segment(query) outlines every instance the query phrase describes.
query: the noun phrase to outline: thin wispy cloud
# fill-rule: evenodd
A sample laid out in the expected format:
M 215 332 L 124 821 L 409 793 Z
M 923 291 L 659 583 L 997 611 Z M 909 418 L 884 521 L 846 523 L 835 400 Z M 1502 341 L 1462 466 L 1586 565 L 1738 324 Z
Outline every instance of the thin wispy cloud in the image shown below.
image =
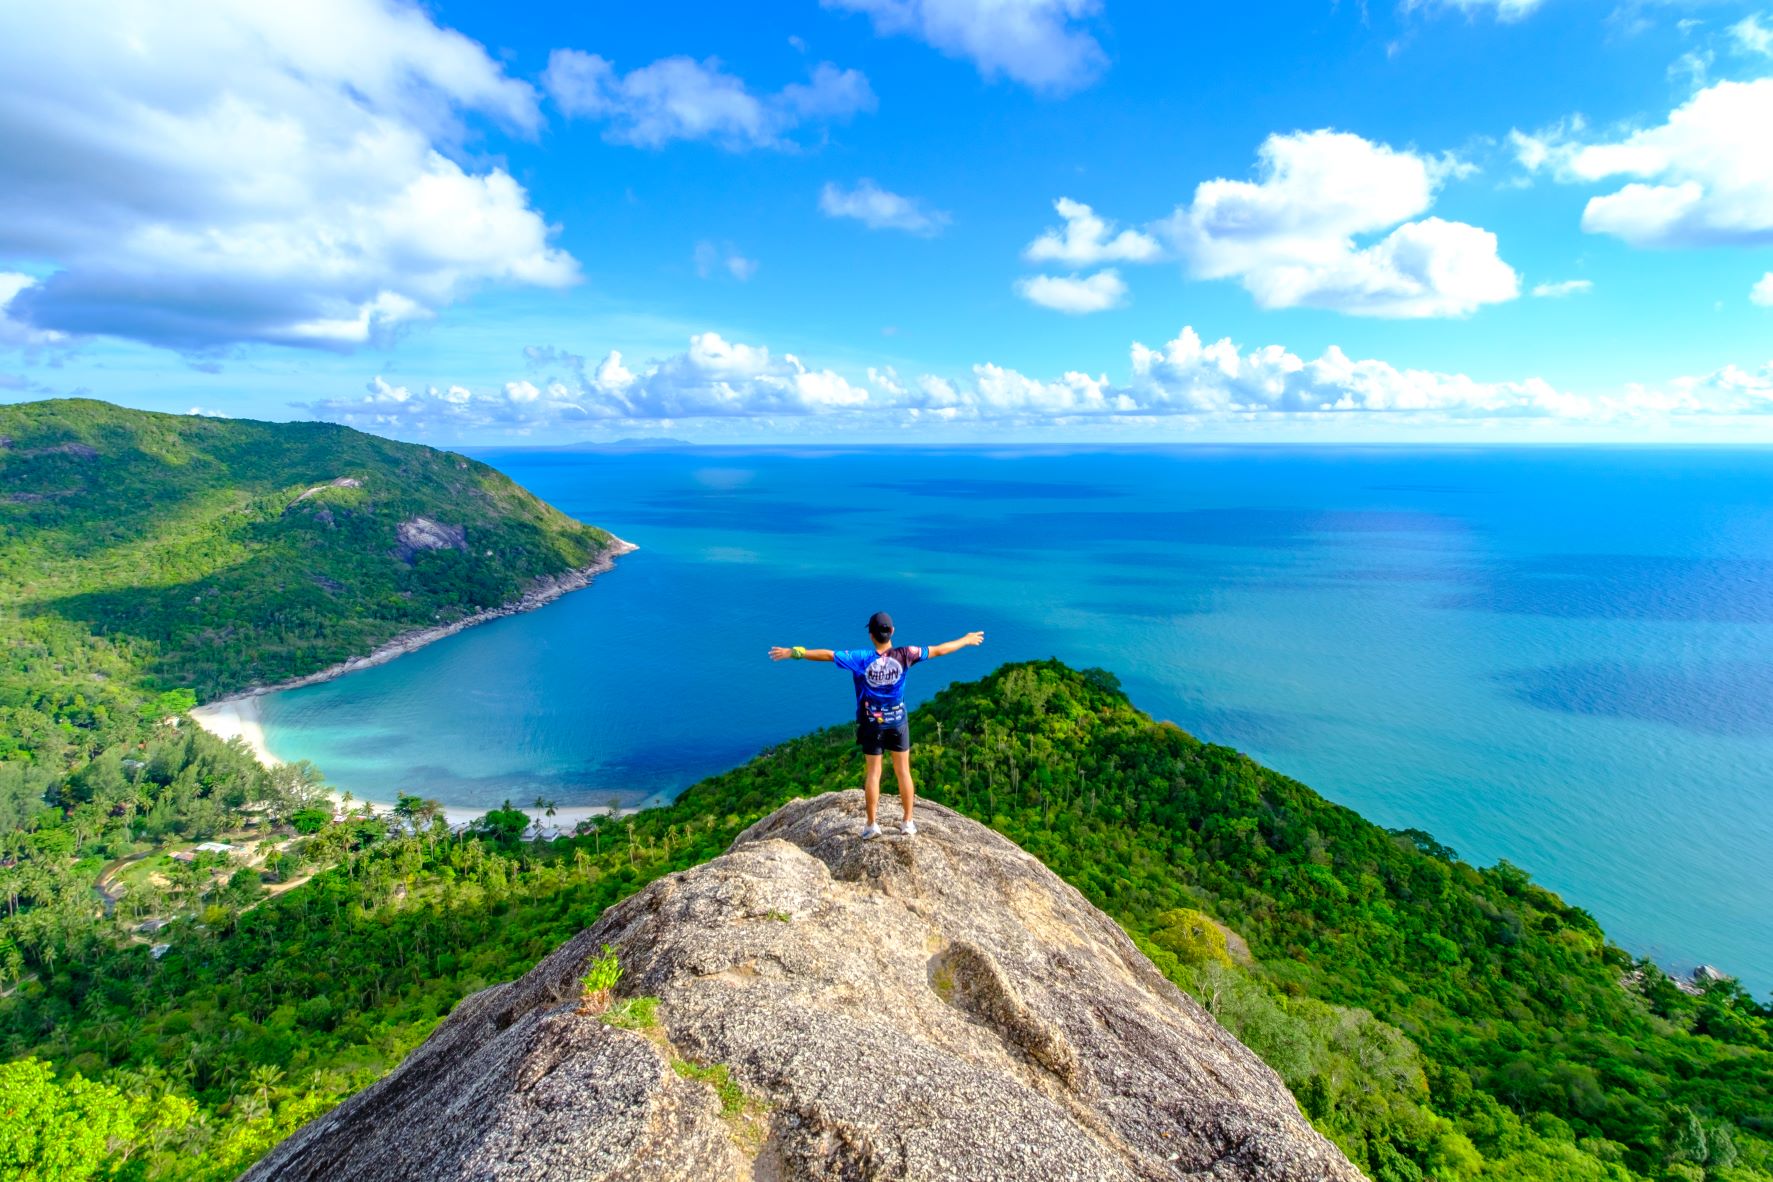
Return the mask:
M 871 179 L 864 178 L 851 186 L 845 187 L 835 182 L 827 182 L 820 190 L 819 209 L 826 217 L 858 221 L 872 230 L 890 229 L 930 238 L 941 233 L 952 220 L 948 213 L 930 207 L 926 202 L 883 189 Z
M 1568 280 L 1538 283 L 1531 290 L 1531 296 L 1538 298 L 1561 298 L 1589 293 L 1593 287 L 1592 281 L 1585 279 Z
M 820 0 L 826 8 L 866 14 L 880 36 L 914 36 L 948 56 L 970 61 L 986 79 L 1006 78 L 1040 92 L 1062 94 L 1081 89 L 1096 80 L 1107 66 L 1106 55 L 1088 26 L 1102 11 L 1100 0 Z
M 1503 23 L 1510 23 L 1522 20 L 1542 7 L 1546 0 L 1401 0 L 1400 10 L 1405 13 L 1438 10 L 1456 12 L 1472 17 L 1481 16 L 1491 17 Z
M 815 67 L 806 82 L 792 83 L 773 93 L 755 93 L 743 79 L 726 71 L 717 59 L 697 60 L 682 56 L 664 58 L 624 74 L 602 56 L 573 49 L 555 49 L 541 81 L 560 112 L 568 117 L 603 122 L 606 141 L 657 150 L 675 141 L 707 141 L 729 151 L 793 148 L 793 134 L 804 127 L 839 122 L 875 109 L 878 101 L 864 74 L 825 62 Z
M 1764 22 L 1760 14 L 1751 14 L 1730 27 L 1729 31 L 1736 47 L 1744 53 L 1760 56 L 1773 56 L 1773 25 Z
M 748 281 L 756 274 L 759 267 L 758 261 L 743 255 L 731 243 L 719 243 L 709 240 L 702 240 L 696 244 L 692 257 L 696 272 L 700 278 L 707 279 L 724 275 L 740 282 Z

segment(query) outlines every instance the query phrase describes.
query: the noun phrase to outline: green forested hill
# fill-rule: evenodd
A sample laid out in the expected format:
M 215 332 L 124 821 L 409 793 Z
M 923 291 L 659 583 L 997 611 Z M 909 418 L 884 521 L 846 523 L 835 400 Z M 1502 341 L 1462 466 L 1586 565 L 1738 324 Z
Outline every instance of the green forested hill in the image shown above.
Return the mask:
M 183 893 L 136 889 L 127 915 L 101 916 L 94 890 L 109 862 L 175 841 L 202 841 L 317 802 L 318 786 L 310 768 L 263 770 L 243 748 L 225 746 L 177 717 L 199 698 L 313 672 L 417 628 L 448 622 L 518 597 L 533 580 L 590 565 L 609 544 L 608 534 L 568 519 L 483 464 L 432 448 L 396 443 L 332 425 L 264 423 L 145 413 L 84 399 L 0 406 L 0 991 L 95 942 L 113 939 L 160 906 L 216 906 L 211 878 Z
M 1609 943 L 1592 920 L 1507 865 L 1475 869 L 1421 832 L 1389 833 L 1253 761 L 1138 713 L 1108 674 L 1046 662 L 1005 667 L 982 681 L 950 687 L 917 712 L 923 791 L 989 823 L 1053 867 L 1131 931 L 1157 963 L 1282 1073 L 1310 1117 L 1379 1182 L 1462 1179 L 1767 1182 L 1773 1175 L 1773 1014 L 1726 981 L 1693 998 Z M 690 789 L 672 806 L 610 821 L 546 848 L 521 844 L 522 814 L 495 812 L 467 838 L 430 825 L 360 819 L 324 828 L 308 840 L 342 866 L 251 912 L 170 928 L 165 959 L 95 940 L 66 952 L 0 1009 L 0 1037 L 13 1063 L 0 1067 L 0 1092 L 45 1130 L 86 1131 L 87 1164 L 122 1177 L 227 1178 L 287 1132 L 395 1065 L 466 992 L 516 975 L 645 881 L 719 853 L 741 828 L 791 797 L 856 785 L 861 764 L 845 727 L 786 743 Z M 1247 940 L 1252 956 L 1233 955 L 1216 920 Z
M 317 671 L 411 629 L 437 624 L 515 598 L 533 578 L 586 566 L 608 542 L 607 534 L 567 518 L 483 463 L 428 447 L 398 443 L 327 423 L 282 424 L 148 413 L 77 398 L 0 407 L 0 603 L 9 647 L 88 634 L 101 637 L 119 663 L 159 689 L 191 688 L 201 697 Z M 442 526 L 414 545 L 414 522 Z
M 447 622 L 518 597 L 531 581 L 589 565 L 611 539 L 545 505 L 500 473 L 466 457 L 319 423 L 278 424 L 149 413 L 74 398 L 0 407 L 0 832 L 16 829 L 64 777 L 102 753 L 157 741 L 160 720 L 198 699 L 315 672 L 414 629 Z

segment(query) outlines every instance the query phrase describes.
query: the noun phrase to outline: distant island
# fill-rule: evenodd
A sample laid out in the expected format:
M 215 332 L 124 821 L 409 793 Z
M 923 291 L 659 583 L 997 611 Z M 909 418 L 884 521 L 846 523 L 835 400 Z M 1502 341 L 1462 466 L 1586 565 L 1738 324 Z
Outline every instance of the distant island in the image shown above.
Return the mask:
M 519 976 L 646 884 L 719 855 L 750 825 L 795 798 L 854 786 L 858 761 L 841 727 L 790 740 L 650 811 L 565 824 L 558 840 L 531 839 L 558 812 L 548 800 L 512 802 L 454 828 L 421 785 L 380 811 L 329 798 L 316 768 L 271 767 L 189 723 L 196 702 L 326 671 L 419 629 L 450 628 L 609 561 L 619 540 L 556 512 L 482 463 L 323 424 L 272 424 L 145 414 L 82 399 L 0 406 L 0 876 L 1 1144 L 22 1176 L 225 1179 L 396 1066 L 470 993 Z M 1507 863 L 1478 869 L 1420 830 L 1386 831 L 1285 776 L 1139 712 L 1111 673 L 1048 661 L 1015 664 L 940 693 L 916 712 L 927 795 L 1020 844 L 1121 926 L 1146 958 L 1279 1073 L 1311 1124 L 1376 1182 L 1466 1179 L 1773 1181 L 1773 1012 L 1724 975 L 1683 983 L 1611 943 L 1592 918 Z M 743 1106 L 746 1067 L 684 1059 L 683 1077 Z
M 689 448 L 697 446 L 690 441 L 667 437 L 625 437 L 599 446 L 603 447 L 641 449 L 646 448 Z

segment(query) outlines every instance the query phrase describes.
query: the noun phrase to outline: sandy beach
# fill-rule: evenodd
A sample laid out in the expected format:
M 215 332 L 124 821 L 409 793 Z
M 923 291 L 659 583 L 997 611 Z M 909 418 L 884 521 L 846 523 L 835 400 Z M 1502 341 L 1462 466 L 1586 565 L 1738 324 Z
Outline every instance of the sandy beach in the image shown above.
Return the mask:
M 203 729 L 225 741 L 241 738 L 267 768 L 281 763 L 272 753 L 266 744 L 258 695 L 224 699 L 192 709 L 190 715 Z
M 282 763 L 266 743 L 260 699 L 267 694 L 324 682 L 358 670 L 382 664 L 480 623 L 540 607 L 568 593 L 589 586 L 596 576 L 612 568 L 616 558 L 638 549 L 635 545 L 614 537 L 611 546 L 590 566 L 559 576 L 541 579 L 515 602 L 474 614 L 451 624 L 407 633 L 383 645 L 364 657 L 351 659 L 314 674 L 269 686 L 257 687 L 193 708 L 189 715 L 203 729 L 225 741 L 240 738 L 266 768 Z M 612 810 L 603 806 L 559 806 L 551 819 L 532 806 L 518 805 L 536 821 L 569 832 L 579 821 L 608 815 Z M 485 814 L 487 807 L 445 805 L 445 814 L 450 825 L 472 821 Z M 374 801 L 354 796 L 353 804 L 369 804 L 381 811 L 392 807 L 393 801 Z M 617 810 L 623 814 L 637 810 Z
M 192 719 L 210 733 L 225 741 L 241 738 L 265 767 L 274 767 L 281 762 L 266 744 L 259 693 L 249 696 L 226 699 L 195 708 L 190 712 Z M 580 821 L 609 814 L 611 809 L 601 806 L 559 806 L 551 819 L 532 806 L 519 803 L 519 807 L 536 821 L 569 832 Z M 488 811 L 486 807 L 445 805 L 445 816 L 450 825 L 474 821 Z M 391 808 L 394 802 L 369 800 L 354 796 L 352 805 L 370 804 L 380 812 Z M 330 794 L 335 801 L 341 801 L 341 794 L 335 791 Z M 638 810 L 624 809 L 617 812 L 622 815 Z

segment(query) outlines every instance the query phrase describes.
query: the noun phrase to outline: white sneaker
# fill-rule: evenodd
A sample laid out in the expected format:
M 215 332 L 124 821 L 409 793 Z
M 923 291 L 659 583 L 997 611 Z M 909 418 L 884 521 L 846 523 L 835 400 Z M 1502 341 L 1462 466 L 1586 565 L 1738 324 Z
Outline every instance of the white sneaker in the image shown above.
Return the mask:
M 859 836 L 863 839 L 871 839 L 880 836 L 882 832 L 878 824 L 872 823 L 868 823 L 862 829 Z
M 917 827 L 914 820 L 907 820 L 902 823 L 900 833 L 905 836 L 914 836 L 917 832 Z

